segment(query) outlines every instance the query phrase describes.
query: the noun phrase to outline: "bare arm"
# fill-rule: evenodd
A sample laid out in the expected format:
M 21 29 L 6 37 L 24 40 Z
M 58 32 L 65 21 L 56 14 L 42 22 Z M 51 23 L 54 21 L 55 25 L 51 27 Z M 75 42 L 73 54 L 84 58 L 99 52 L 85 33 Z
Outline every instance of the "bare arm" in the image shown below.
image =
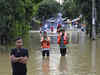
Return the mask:
M 11 56 L 10 57 L 11 61 L 15 63 L 17 62 L 25 64 L 27 63 L 28 57 L 27 56 L 23 57 L 16 57 L 13 55 Z
M 27 64 L 28 58 L 26 55 L 24 58 L 23 56 L 19 62 L 25 64 Z
M 20 57 L 16 57 L 13 55 L 11 55 L 10 58 L 12 62 L 18 62 L 22 59 Z

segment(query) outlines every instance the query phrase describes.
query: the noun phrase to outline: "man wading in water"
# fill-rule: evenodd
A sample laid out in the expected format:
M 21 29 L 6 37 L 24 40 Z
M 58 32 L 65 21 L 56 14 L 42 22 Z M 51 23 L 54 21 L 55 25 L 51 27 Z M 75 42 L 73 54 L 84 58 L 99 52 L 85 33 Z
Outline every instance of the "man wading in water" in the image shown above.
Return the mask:
M 57 41 L 58 45 L 59 43 L 61 56 L 65 56 L 67 52 L 66 49 L 67 47 L 66 46 L 68 43 L 68 39 L 67 34 L 66 34 L 64 29 L 61 29 L 60 32 L 60 34 L 58 34 Z
M 21 38 L 17 38 L 16 41 L 16 48 L 13 48 L 11 51 L 10 56 L 12 67 L 12 75 L 27 75 L 27 67 L 26 66 L 29 55 L 28 54 L 28 50 L 24 48 L 22 48 L 23 44 L 23 42 Z
M 49 50 L 50 52 L 50 39 L 47 35 L 47 33 L 48 32 L 44 31 L 44 34 L 42 38 L 41 37 L 41 42 L 42 54 L 43 58 L 44 58 L 46 54 L 48 58 L 50 54 Z

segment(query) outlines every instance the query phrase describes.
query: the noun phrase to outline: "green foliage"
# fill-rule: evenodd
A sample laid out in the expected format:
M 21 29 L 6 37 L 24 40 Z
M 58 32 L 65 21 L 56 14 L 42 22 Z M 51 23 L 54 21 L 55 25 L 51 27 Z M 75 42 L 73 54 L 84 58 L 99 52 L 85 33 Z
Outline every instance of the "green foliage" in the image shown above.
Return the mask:
M 76 0 L 78 5 L 78 9 L 79 7 L 80 9 L 82 13 L 85 17 L 89 24 L 93 23 L 92 22 L 92 0 Z M 80 5 L 81 6 L 79 6 L 79 5 Z
M 97 31 L 95 32 L 100 33 L 100 20 L 99 22 L 100 18 L 100 13 L 99 15 L 100 11 L 100 0 L 95 0 L 96 6 L 96 12 L 97 12 L 96 16 L 97 14 L 96 19 L 96 24 L 97 22 L 96 26 L 97 24 L 96 29 Z
M 37 15 L 39 19 L 43 19 L 42 18 L 44 15 L 45 19 L 47 19 L 51 17 L 51 16 L 55 16 L 60 10 L 60 4 L 58 3 L 54 0 L 46 0 L 42 1 L 39 5 L 39 7 L 37 11 Z
M 36 5 L 37 4 L 43 1 L 44 0 L 35 0 L 33 1 Z
M 100 13 L 99 15 L 100 11 L 100 0 L 95 0 L 96 4 L 97 16 L 97 22 L 100 23 L 99 19 L 100 21 Z
M 75 0 L 65 0 L 65 1 L 62 6 L 63 11 L 62 11 L 65 17 L 66 16 L 70 18 L 73 18 L 79 16 L 80 14 L 80 10 L 78 10 L 78 8 L 75 2 Z
M 33 4 L 32 0 L 0 0 L 0 11 L 1 9 L 0 16 L 0 29 L 3 29 L 1 30 L 0 30 L 1 34 L 4 34 L 4 32 L 2 31 L 6 30 L 5 34 L 6 32 L 9 38 L 13 38 L 13 39 L 18 36 L 22 36 L 26 33 L 27 33 L 29 29 L 29 25 L 32 19 L 34 10 L 34 6 L 33 8 L 34 2 Z M 8 28 L 9 32 L 5 29 Z

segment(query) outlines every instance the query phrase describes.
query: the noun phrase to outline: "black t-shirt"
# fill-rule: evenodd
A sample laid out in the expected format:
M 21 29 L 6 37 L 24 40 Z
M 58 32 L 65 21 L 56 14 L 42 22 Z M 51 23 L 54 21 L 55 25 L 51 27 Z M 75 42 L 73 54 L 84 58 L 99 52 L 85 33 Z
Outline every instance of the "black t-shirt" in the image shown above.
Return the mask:
M 28 52 L 28 50 L 24 48 L 19 48 L 21 49 L 14 48 L 13 50 L 12 48 L 10 55 L 14 55 L 16 57 L 25 57 L 25 56 L 29 57 Z M 27 71 L 26 64 L 21 63 L 17 62 L 16 63 L 12 62 L 11 61 L 12 65 L 13 72 L 26 72 Z

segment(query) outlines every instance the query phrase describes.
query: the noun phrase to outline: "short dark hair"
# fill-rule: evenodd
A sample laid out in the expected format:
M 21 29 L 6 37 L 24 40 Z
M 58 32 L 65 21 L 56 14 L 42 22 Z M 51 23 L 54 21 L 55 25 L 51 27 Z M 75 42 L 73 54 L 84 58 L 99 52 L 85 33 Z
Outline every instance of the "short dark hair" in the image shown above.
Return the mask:
M 21 40 L 22 38 L 21 37 L 17 37 L 16 40 L 17 42 L 17 40 Z

